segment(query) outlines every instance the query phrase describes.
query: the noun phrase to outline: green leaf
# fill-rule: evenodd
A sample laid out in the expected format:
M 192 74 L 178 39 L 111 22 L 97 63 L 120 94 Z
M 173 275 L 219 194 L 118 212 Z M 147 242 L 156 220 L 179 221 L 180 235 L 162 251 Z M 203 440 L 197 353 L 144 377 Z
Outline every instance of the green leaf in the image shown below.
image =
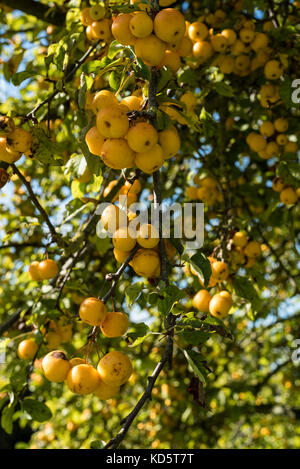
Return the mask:
M 279 91 L 280 98 L 281 98 L 286 108 L 290 108 L 292 105 L 291 97 L 292 93 L 292 82 L 290 78 L 285 78 L 285 80 L 280 84 Z
M 83 110 L 85 107 L 86 97 L 87 87 L 86 78 L 84 74 L 82 73 L 80 77 L 80 86 L 78 94 L 78 103 L 79 109 Z
M 163 130 L 169 127 L 171 123 L 171 120 L 169 116 L 164 112 L 158 109 L 156 113 L 156 117 L 157 129 L 158 131 Z
M 219 95 L 227 97 L 233 97 L 234 95 L 233 90 L 231 86 L 222 81 L 220 82 L 215 82 L 214 85 L 213 84 L 215 90 Z
M 174 285 L 169 285 L 160 292 L 159 295 L 157 302 L 157 306 L 160 313 L 164 315 L 168 315 L 171 311 L 177 302 L 185 297 L 185 292 L 180 289 Z
M 255 288 L 254 287 L 252 282 L 245 277 L 235 276 L 233 279 L 233 286 L 235 290 L 236 294 L 236 295 L 249 301 L 252 305 L 255 310 L 259 310 L 260 301 L 259 296 Z
M 18 86 L 25 80 L 29 78 L 37 75 L 37 72 L 34 70 L 26 70 L 24 71 L 15 73 L 11 78 L 13 85 Z
M 146 80 L 150 80 L 151 76 L 151 73 L 149 68 L 140 58 L 136 58 L 136 64 L 133 65 L 135 71 L 137 76 Z
M 203 383 L 207 382 L 206 381 L 205 377 L 208 373 L 201 363 L 202 355 L 197 353 L 197 352 L 190 350 L 188 353 L 186 350 L 182 350 L 188 363 L 191 367 L 196 377 Z
M 211 266 L 209 261 L 206 256 L 202 253 L 199 252 L 194 255 L 190 258 L 187 253 L 182 255 L 182 259 L 192 266 L 195 271 L 200 275 L 200 279 L 206 288 L 207 287 L 211 276 Z
M 39 422 L 43 422 L 48 420 L 52 417 L 52 413 L 48 406 L 45 404 L 41 402 L 34 399 L 28 398 L 29 399 L 25 399 L 22 403 L 22 410 L 29 414 L 32 419 Z
M 121 44 L 116 40 L 114 40 L 110 45 L 108 51 L 107 56 L 109 59 L 113 59 L 117 54 L 118 53 L 124 49 L 124 46 Z
M 11 434 L 13 430 L 13 416 L 15 412 L 15 407 L 16 403 L 14 403 L 14 404 L 6 406 L 2 411 L 1 416 L 1 425 L 5 432 L 9 434 Z
M 142 282 L 138 282 L 132 285 L 131 285 L 125 289 L 125 294 L 128 307 L 129 306 L 130 306 L 137 300 L 141 293 L 144 287 L 144 283 Z
M 148 336 L 149 328 L 145 323 L 138 323 L 133 325 L 133 326 L 129 331 L 126 337 L 127 342 L 133 347 L 138 345 L 142 343 L 146 338 Z

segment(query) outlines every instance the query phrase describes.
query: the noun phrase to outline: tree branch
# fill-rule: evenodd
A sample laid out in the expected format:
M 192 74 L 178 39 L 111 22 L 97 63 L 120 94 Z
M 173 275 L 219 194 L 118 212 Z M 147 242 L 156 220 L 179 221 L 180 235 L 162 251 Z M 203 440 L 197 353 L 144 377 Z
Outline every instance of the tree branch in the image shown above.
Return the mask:
M 35 16 L 35 17 L 44 21 L 44 22 L 52 24 L 56 26 L 61 26 L 65 23 L 65 19 L 66 15 L 59 7 L 50 8 L 46 5 L 36 1 L 30 0 L 1 0 L 2 4 L 11 8 L 15 10 L 19 10 L 29 15 Z

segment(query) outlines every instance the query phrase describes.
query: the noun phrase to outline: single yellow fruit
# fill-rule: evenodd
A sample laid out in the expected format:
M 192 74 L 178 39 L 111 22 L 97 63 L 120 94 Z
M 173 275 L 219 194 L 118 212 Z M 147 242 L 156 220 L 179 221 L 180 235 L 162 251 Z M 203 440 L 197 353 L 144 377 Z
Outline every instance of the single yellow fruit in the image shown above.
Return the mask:
M 238 232 L 236 232 L 233 237 L 233 244 L 238 247 L 240 247 L 242 248 L 246 246 L 247 242 L 247 238 L 246 234 L 240 231 Z
M 263 151 L 266 147 L 267 143 L 265 139 L 262 135 L 253 132 L 249 134 L 247 138 L 247 142 L 251 149 L 252 150 L 256 152 Z
M 47 259 L 39 263 L 38 270 L 39 275 L 42 280 L 55 278 L 58 274 L 58 266 L 56 262 L 50 259 Z
M 88 364 L 80 364 L 72 367 L 69 371 L 67 377 L 67 384 L 70 390 L 74 393 L 84 395 L 92 393 L 96 389 L 100 382 L 100 378 L 98 373 L 96 369 L 92 366 Z
M 149 278 L 157 276 L 157 273 L 160 267 L 160 260 L 159 255 L 156 251 L 149 249 L 140 249 L 134 256 L 130 264 L 136 273 L 140 276 L 144 277 Z
M 126 112 L 125 113 L 119 104 L 118 106 L 107 107 L 98 112 L 96 121 L 96 125 L 99 133 L 106 138 L 112 138 L 117 139 L 125 136 L 128 131 L 129 127 L 129 121 Z
M 264 71 L 265 77 L 269 80 L 275 80 L 279 79 L 282 75 L 283 71 L 283 67 L 281 63 L 279 61 L 275 60 L 270 60 L 265 64 Z
M 24 340 L 19 343 L 17 352 L 20 359 L 25 359 L 25 360 L 34 358 L 38 350 L 38 346 L 34 339 L 27 339 L 25 340 Z
M 0 160 L 10 164 L 13 163 L 19 159 L 22 155 L 22 153 L 14 151 L 11 151 L 7 146 L 7 144 L 6 137 L 0 137 Z
M 98 4 L 93 6 L 89 9 L 89 16 L 94 20 L 98 21 L 104 18 L 106 11 L 105 7 L 102 5 Z
M 286 205 L 291 205 L 296 203 L 298 199 L 298 197 L 296 191 L 291 187 L 285 187 L 280 193 L 280 201 Z
M 127 136 L 127 141 L 130 148 L 134 151 L 140 153 L 146 152 L 151 150 L 155 144 L 157 144 L 158 140 L 158 136 L 157 132 L 154 127 L 150 124 L 146 122 L 140 122 L 135 125 L 129 129 Z
M 230 29 L 224 29 L 221 33 L 227 40 L 228 45 L 231 46 L 236 42 L 237 38 L 237 36 L 234 30 Z
M 103 400 L 111 399 L 112 398 L 116 396 L 120 391 L 120 386 L 116 386 L 107 384 L 105 383 L 100 379 L 100 381 L 97 387 L 94 391 L 93 394 L 97 397 Z
M 178 71 L 181 66 L 181 60 L 179 54 L 175 51 L 169 50 L 165 50 L 165 54 L 163 59 L 158 66 L 158 68 L 162 68 L 163 66 L 168 67 L 175 73 Z
M 121 312 L 111 312 L 107 314 L 107 315 L 104 321 L 101 325 L 101 330 L 104 336 L 111 338 L 120 337 L 124 335 L 127 332 L 129 324 L 129 320 L 127 315 Z
M 135 154 L 129 146 L 126 140 L 121 138 L 118 139 L 114 138 L 112 139 L 107 139 L 103 145 L 101 153 L 101 157 L 106 165 L 114 169 L 119 169 L 132 168 L 135 163 Z
M 177 51 L 180 57 L 191 57 L 192 55 L 193 48 L 193 44 L 191 40 L 188 37 L 184 36 L 180 42 L 177 48 Z
M 274 125 L 277 132 L 283 133 L 287 131 L 289 126 L 289 124 L 288 119 L 283 118 L 279 118 L 274 121 Z
M 151 249 L 158 245 L 159 241 L 159 233 L 157 229 L 154 225 L 148 224 L 145 224 L 141 225 L 138 233 L 137 240 L 138 244 L 144 248 L 149 249 Z
M 209 312 L 209 304 L 211 300 L 212 296 L 210 295 L 208 291 L 203 289 L 203 290 L 198 291 L 198 293 L 194 296 L 193 301 L 193 306 L 194 308 L 199 310 L 200 312 L 207 313 Z
M 211 35 L 210 41 L 211 39 L 211 44 L 213 48 L 216 52 L 223 52 L 227 49 L 228 45 L 228 41 L 226 37 L 221 34 L 217 34 L 212 36 Z
M 133 17 L 134 16 L 130 13 L 126 13 L 122 14 L 118 14 L 114 21 L 113 22 L 111 30 L 113 35 L 115 39 L 123 45 L 134 45 L 136 39 L 134 35 L 132 33 L 130 29 L 130 23 Z
M 192 51 L 194 57 L 199 60 L 200 63 L 203 63 L 213 56 L 214 52 L 214 50 L 212 46 L 209 42 L 205 41 L 199 41 L 195 43 L 194 43 Z
M 174 126 L 170 126 L 170 127 L 160 132 L 159 131 L 158 137 L 159 145 L 161 146 L 163 153 L 165 159 L 168 159 L 174 156 L 179 152 L 181 144 L 179 136 L 177 131 L 175 127 Z
M 239 35 L 242 42 L 247 44 L 248 43 L 252 42 L 255 36 L 255 31 L 254 31 L 250 29 L 244 28 L 240 31 Z
M 130 112 L 131 111 L 137 111 L 141 110 L 143 104 L 143 100 L 141 97 L 130 95 L 132 96 L 130 96 L 123 98 L 120 104 L 123 104 L 127 106 Z
M 162 10 L 155 16 L 154 21 L 154 31 L 156 36 L 161 40 L 167 43 L 174 44 L 179 44 L 184 36 L 186 28 L 185 19 L 183 15 L 179 11 L 172 8 L 167 8 Z
M 95 126 L 90 128 L 85 137 L 85 140 L 90 152 L 95 155 L 100 156 L 101 154 L 101 150 L 104 143 L 105 139 L 98 131 L 97 127 Z
M 255 241 L 252 241 L 248 242 L 244 250 L 244 252 L 246 256 L 252 258 L 256 258 L 260 256 L 261 254 L 261 246 L 259 242 Z
M 117 351 L 112 351 L 104 356 L 100 361 L 97 368 L 99 374 L 102 381 L 106 384 L 114 386 L 119 386 L 123 384 L 128 380 L 132 373 L 132 366 L 131 362 L 127 356 L 121 352 Z
M 30 132 L 21 128 L 15 128 L 11 133 L 7 135 L 6 140 L 7 147 L 14 152 L 19 152 L 23 153 L 29 151 L 32 144 L 32 137 L 30 133 Z
M 212 273 L 212 277 L 218 282 L 221 282 L 227 280 L 229 276 L 229 268 L 227 264 L 225 262 L 221 261 L 216 261 L 211 264 Z
M 105 108 L 109 108 L 113 106 L 117 106 L 118 105 L 118 101 L 115 95 L 111 92 L 107 90 L 101 90 L 95 94 L 93 98 L 92 105 L 93 110 L 96 114 L 100 111 Z
M 219 318 L 224 318 L 227 316 L 232 305 L 232 299 L 230 293 L 226 291 L 222 291 L 222 292 L 215 294 L 212 298 L 209 305 L 209 311 L 211 315 L 216 317 Z
M 80 19 L 83 25 L 86 26 L 90 25 L 94 21 L 90 14 L 90 8 L 88 7 L 83 9 L 80 14 Z
M 190 39 L 194 42 L 202 41 L 206 39 L 208 35 L 208 30 L 207 26 L 204 23 L 197 21 L 189 25 L 188 31 L 188 35 Z
M 145 38 L 140 38 L 136 40 L 135 45 L 135 53 L 137 57 L 142 59 L 145 64 L 149 66 L 158 66 L 164 58 L 166 48 L 166 44 L 157 37 L 152 34 Z
M 131 32 L 134 37 L 139 38 L 144 38 L 148 36 L 152 33 L 153 29 L 153 22 L 149 15 L 145 12 L 135 12 L 132 17 L 129 23 L 129 27 Z
M 134 237 L 134 233 L 130 228 L 124 227 L 122 227 L 115 231 L 115 232 L 113 236 L 113 242 L 114 248 L 123 251 L 130 251 L 134 248 L 136 244 L 136 240 Z
M 85 299 L 81 304 L 79 310 L 79 315 L 82 321 L 92 326 L 99 326 L 104 320 L 107 314 L 107 310 L 105 304 L 99 299 L 92 297 Z
M 127 226 L 128 222 L 128 219 L 125 211 L 116 206 L 112 204 L 109 204 L 103 211 L 101 217 L 101 222 L 105 230 L 110 231 L 108 232 L 113 233 L 120 227 Z
M 135 159 L 135 165 L 145 173 L 150 174 L 158 170 L 163 165 L 164 161 L 164 154 L 162 148 L 159 144 L 155 144 L 150 151 L 137 153 Z
M 94 37 L 97 40 L 101 39 L 102 41 L 107 42 L 111 41 L 112 36 L 111 33 L 111 20 L 107 18 L 105 18 L 100 21 L 93 21 L 93 23 L 87 27 L 90 28 L 90 36 Z
M 54 382 L 63 382 L 67 377 L 68 373 L 70 369 L 70 364 L 64 352 L 60 350 L 56 350 L 51 352 L 50 352 L 43 358 L 42 363 L 42 368 L 45 376 L 49 381 Z
M 61 337 L 58 333 L 53 331 L 50 331 L 45 334 L 45 339 L 47 344 L 47 348 L 50 350 L 54 350 L 58 348 L 62 342 Z
M 272 182 L 272 187 L 275 192 L 280 192 L 284 189 L 285 185 L 285 184 L 283 179 L 279 177 L 275 177 Z
M 37 281 L 41 280 L 41 278 L 39 272 L 39 262 L 37 261 L 33 261 L 29 266 L 29 270 L 28 270 L 31 280 Z
M 269 121 L 265 121 L 260 127 L 260 133 L 265 137 L 270 137 L 275 133 L 275 129 L 273 123 Z

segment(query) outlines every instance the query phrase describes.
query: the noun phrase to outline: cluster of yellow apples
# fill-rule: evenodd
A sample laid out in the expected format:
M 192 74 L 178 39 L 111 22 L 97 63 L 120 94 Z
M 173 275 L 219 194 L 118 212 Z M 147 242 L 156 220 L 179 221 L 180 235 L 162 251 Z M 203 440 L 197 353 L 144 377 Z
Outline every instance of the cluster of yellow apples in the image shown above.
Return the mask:
M 135 55 L 142 60 L 146 65 L 159 68 L 167 66 L 175 72 L 181 67 L 181 57 L 186 56 L 186 42 L 184 38 L 186 27 L 184 16 L 177 10 L 173 8 L 167 8 L 160 10 L 155 16 L 153 20 L 150 14 L 150 7 L 146 4 L 136 2 L 142 11 L 136 11 L 132 13 L 128 13 L 118 14 L 114 20 L 112 26 L 112 34 L 117 41 L 125 46 L 129 45 L 134 47 Z
M 237 231 L 232 238 L 231 242 L 233 249 L 231 249 L 230 254 L 231 265 L 234 270 L 237 266 L 241 265 L 246 268 L 251 268 L 259 258 L 262 253 L 262 246 L 258 241 L 249 239 L 246 233 L 242 231 Z
M 233 304 L 232 294 L 226 290 L 217 291 L 215 294 L 211 295 L 208 290 L 203 288 L 197 292 L 193 299 L 193 307 L 203 313 L 209 313 L 213 316 L 221 319 L 227 316 Z M 228 263 L 218 260 L 214 257 L 210 256 L 209 259 L 211 266 L 211 274 L 208 285 L 208 288 L 214 288 L 216 285 L 219 289 L 219 284 L 226 281 L 230 275 Z M 191 273 L 198 276 L 198 273 L 191 267 Z
M 91 127 L 87 133 L 85 139 L 89 149 L 93 154 L 101 157 L 106 166 L 119 170 L 127 168 L 132 168 L 135 166 L 145 173 L 150 174 L 156 171 L 164 164 L 165 160 L 170 158 L 176 154 L 180 148 L 180 140 L 176 129 L 172 126 L 163 131 L 157 132 L 153 125 L 145 119 L 137 118 L 130 126 L 130 121 L 127 114 L 132 111 L 139 110 L 142 105 L 142 98 L 137 96 L 131 96 L 125 97 L 120 103 L 114 94 L 107 90 L 101 90 L 93 96 L 92 107 L 93 111 L 96 115 L 96 126 Z
M 59 270 L 57 263 L 54 260 L 50 259 L 46 259 L 42 261 L 41 262 L 35 261 L 30 264 L 29 267 L 28 273 L 31 280 L 38 281 L 47 280 L 55 278 L 58 274 Z
M 111 28 L 112 20 L 107 17 L 107 11 L 104 4 L 99 3 L 99 4 L 89 7 L 83 9 L 80 14 L 80 19 L 83 25 L 86 26 L 86 37 L 89 42 L 93 42 L 101 40 L 106 43 L 110 43 L 113 38 L 111 32 Z
M 259 128 L 259 133 L 255 132 L 252 132 L 248 135 L 246 140 L 251 150 L 255 152 L 263 159 L 267 159 L 277 157 L 282 153 L 296 153 L 298 149 L 297 143 L 293 141 L 289 141 L 287 133 L 289 125 L 288 119 L 283 117 L 277 117 L 274 121 L 268 120 L 262 122 Z
M 23 154 L 27 155 L 30 154 L 30 150 L 32 145 L 32 136 L 29 131 L 26 130 L 21 127 L 15 127 L 14 121 L 11 117 L 5 116 L 0 116 L 0 160 L 5 162 L 11 164 L 17 161 Z
M 198 178 L 200 177 L 196 175 L 194 178 L 194 182 L 198 185 L 196 186 L 191 186 L 186 189 L 186 197 L 191 200 L 199 200 L 206 204 L 210 206 L 214 205 L 217 201 L 220 202 L 224 199 L 219 188 L 218 182 L 214 178 L 210 177 Z
M 277 177 L 273 179 L 272 183 L 272 187 L 274 191 L 279 193 L 280 201 L 285 205 L 289 205 L 296 204 L 297 202 L 300 198 L 300 187 L 296 188 L 291 186 L 291 185 L 286 184 L 282 177 Z

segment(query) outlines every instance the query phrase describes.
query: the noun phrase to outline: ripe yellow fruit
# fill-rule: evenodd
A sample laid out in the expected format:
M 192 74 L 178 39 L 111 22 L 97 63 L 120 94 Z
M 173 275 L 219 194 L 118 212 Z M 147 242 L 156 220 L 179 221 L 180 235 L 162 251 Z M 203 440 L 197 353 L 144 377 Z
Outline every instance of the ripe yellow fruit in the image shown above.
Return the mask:
M 158 245 L 159 241 L 159 233 L 157 229 L 154 225 L 148 224 L 142 224 L 138 232 L 137 240 L 138 244 L 144 248 L 149 249 L 151 249 Z
M 50 350 L 54 350 L 58 348 L 62 342 L 61 337 L 58 333 L 53 331 L 50 331 L 45 334 L 45 339 L 47 344 L 47 348 Z
M 133 184 L 128 181 L 125 182 L 124 187 L 131 192 L 138 194 L 140 193 L 142 189 L 142 185 L 140 181 L 137 179 L 134 180 Z
M 298 197 L 296 191 L 291 187 L 285 187 L 280 193 L 280 201 L 286 205 L 291 205 L 296 203 L 298 199 Z
M 95 5 L 90 8 L 89 14 L 92 19 L 98 21 L 104 18 L 106 11 L 105 7 L 103 5 L 97 4 L 99 5 Z
M 134 256 L 130 264 L 136 273 L 140 276 L 148 278 L 157 276 L 158 271 L 160 267 L 160 260 L 159 255 L 156 251 L 149 249 L 140 249 Z
M 79 315 L 82 321 L 92 326 L 99 326 L 104 320 L 107 314 L 107 309 L 104 303 L 99 299 L 92 297 L 85 299 L 80 305 L 79 311 Z
M 71 367 L 73 367 L 81 364 L 85 364 L 86 362 L 83 358 L 77 357 L 75 357 L 69 360 L 69 362 Z
M 6 142 L 8 149 L 14 152 L 19 152 L 23 153 L 29 150 L 32 144 L 32 137 L 30 133 L 30 132 L 21 128 L 16 128 L 9 134 L 8 134 L 6 138 Z
M 127 141 L 129 146 L 133 151 L 141 153 L 145 152 L 150 151 L 153 147 L 158 141 L 158 136 L 157 132 L 154 127 L 150 124 L 146 122 L 139 122 L 130 128 L 127 135 Z
M 272 122 L 269 121 L 265 121 L 260 127 L 260 133 L 265 137 L 271 137 L 275 132 L 275 128 Z
M 133 17 L 133 15 L 129 13 L 125 13 L 123 14 L 118 14 L 114 21 L 113 22 L 111 30 L 114 37 L 117 41 L 124 45 L 134 45 L 135 41 L 135 37 L 132 33 L 130 29 L 130 23 Z
M 114 249 L 113 251 L 115 258 L 118 261 L 116 262 L 124 263 L 130 254 L 130 251 L 122 251 L 118 249 Z
M 101 150 L 104 143 L 105 139 L 98 131 L 97 127 L 95 126 L 90 128 L 85 137 L 85 140 L 90 152 L 95 155 L 100 156 L 101 154 Z
M 221 282 L 227 280 L 227 279 L 229 276 L 229 268 L 227 264 L 225 262 L 221 261 L 216 261 L 211 264 L 212 276 L 217 282 Z
M 95 94 L 93 98 L 92 105 L 93 110 L 96 114 L 100 111 L 105 108 L 109 108 L 113 106 L 117 106 L 118 105 L 118 101 L 115 95 L 111 92 L 107 90 L 101 90 Z
M 231 53 L 235 56 L 237 56 L 245 52 L 246 48 L 245 44 L 239 39 L 237 39 L 234 44 L 230 47 Z
M 104 356 L 99 362 L 97 369 L 101 379 L 104 383 L 110 385 L 115 386 L 119 386 L 125 383 L 130 377 L 133 371 L 131 361 L 126 355 L 121 352 L 117 351 L 112 351 Z
M 266 34 L 257 32 L 252 42 L 251 43 L 251 48 L 256 52 L 260 51 L 261 49 L 265 49 L 268 45 L 268 37 Z
M 221 291 L 221 292 L 214 295 L 211 300 L 209 306 L 209 311 L 212 316 L 219 318 L 223 318 L 227 316 L 232 305 L 232 299 L 230 293 L 226 291 Z
M 213 56 L 214 52 L 214 50 L 212 46 L 209 42 L 205 41 L 197 41 L 193 46 L 192 52 L 194 57 L 199 60 L 200 63 L 203 63 Z
M 252 241 L 248 242 L 244 250 L 244 252 L 246 256 L 252 258 L 256 258 L 260 256 L 261 254 L 261 246 L 259 242 L 255 241 Z
M 227 40 L 228 45 L 231 46 L 236 42 L 237 38 L 237 36 L 234 30 L 230 29 L 226 29 L 221 32 L 221 33 Z
M 101 157 L 106 165 L 114 169 L 119 169 L 132 168 L 135 163 L 135 154 L 129 146 L 126 140 L 121 138 L 118 139 L 115 138 L 111 139 L 107 139 L 102 146 Z
M 254 31 L 250 29 L 244 28 L 240 31 L 239 35 L 242 42 L 247 44 L 248 43 L 252 42 L 255 36 L 255 31 Z
M 41 278 L 39 272 L 39 263 L 38 261 L 34 261 L 29 265 L 29 269 L 28 272 L 31 279 L 32 280 L 37 281 L 41 280 Z
M 25 360 L 34 358 L 38 350 L 38 346 L 34 339 L 27 339 L 25 340 L 24 340 L 19 343 L 17 352 L 20 359 L 25 359 Z
M 286 144 L 288 140 L 287 141 L 287 136 L 284 134 L 278 134 L 276 138 L 276 143 L 281 146 L 287 145 Z
M 88 364 L 80 364 L 72 367 L 69 371 L 67 377 L 67 384 L 70 390 L 74 393 L 84 395 L 92 393 L 96 389 L 100 382 L 100 378 L 98 373 L 96 369 L 92 366 Z
M 184 103 L 186 107 L 187 110 L 191 112 L 192 111 L 193 111 L 197 103 L 197 99 L 194 93 L 190 92 L 186 92 L 181 96 L 180 101 Z
M 228 46 L 228 42 L 226 37 L 221 34 L 218 34 L 211 36 L 210 41 L 211 39 L 211 44 L 213 48 L 216 52 L 224 52 Z
M 149 66 L 157 66 L 160 64 L 164 57 L 166 49 L 166 44 L 154 35 L 153 34 L 145 38 L 140 38 L 136 40 L 135 45 L 135 53 L 137 57 L 142 59 L 145 64 Z
M 101 330 L 104 336 L 111 338 L 120 337 L 124 335 L 127 331 L 129 326 L 129 320 L 127 315 L 121 312 L 111 312 L 107 314 L 107 315 L 104 321 L 101 325 Z
M 13 163 L 19 159 L 22 155 L 20 152 L 12 151 L 7 147 L 7 144 L 6 137 L 0 137 L 0 160 L 9 163 L 9 164 Z
M 240 231 L 238 232 L 236 232 L 233 237 L 233 244 L 238 247 L 240 247 L 242 248 L 246 246 L 247 242 L 247 238 L 246 234 Z
M 81 11 L 80 15 L 80 19 L 83 25 L 86 26 L 90 25 L 94 21 L 90 14 L 90 8 L 85 8 Z
M 243 54 L 238 56 L 237 56 L 235 60 L 235 69 L 240 72 L 244 72 L 245 71 L 249 68 L 250 64 L 250 60 L 248 56 Z
M 153 22 L 149 15 L 145 12 L 139 11 L 141 12 L 135 12 L 132 17 L 129 24 L 129 27 L 132 34 L 134 36 L 137 38 L 144 38 L 148 36 L 152 33 L 153 29 Z
M 123 104 L 127 106 L 130 112 L 131 111 L 136 111 L 141 110 L 143 104 L 143 100 L 141 97 L 135 96 L 131 95 L 133 96 L 130 96 L 123 98 L 120 104 Z
M 101 222 L 105 230 L 109 231 L 110 233 L 114 233 L 118 228 L 123 226 L 127 226 L 128 222 L 128 219 L 125 211 L 116 206 L 112 204 L 109 204 L 103 211 L 101 217 Z
M 198 291 L 198 293 L 194 296 L 193 301 L 193 307 L 201 312 L 206 313 L 210 312 L 209 311 L 209 304 L 212 298 L 211 294 L 206 290 L 203 289 Z
M 267 144 L 264 150 L 269 157 L 269 158 L 278 156 L 280 152 L 280 150 L 279 146 L 275 141 L 267 143 Z
M 170 50 L 166 50 L 165 53 L 164 57 L 160 64 L 159 63 L 158 68 L 162 68 L 163 66 L 168 67 L 175 73 L 178 71 L 181 66 L 181 60 L 179 54 L 175 51 Z
M 135 159 L 135 165 L 140 169 L 147 174 L 150 174 L 160 169 L 164 162 L 164 153 L 161 146 L 159 144 L 155 144 L 150 151 L 137 153 Z
M 39 263 L 38 269 L 38 273 L 40 277 L 40 279 L 44 280 L 45 279 L 50 279 L 55 278 L 58 274 L 58 266 L 56 262 L 50 259 L 47 259 Z
M 70 364 L 64 352 L 60 350 L 57 350 L 50 352 L 43 358 L 42 363 L 42 369 L 46 378 L 52 382 L 63 382 L 67 377 L 68 373 L 70 369 Z
M 101 39 L 101 40 L 105 42 L 109 42 L 112 38 L 111 33 L 111 20 L 105 18 L 100 21 L 93 21 L 93 23 L 87 27 L 90 28 L 90 37 L 94 38 L 97 40 Z
M 277 132 L 283 133 L 287 131 L 289 126 L 289 123 L 287 119 L 283 118 L 279 118 L 274 121 L 274 125 Z
M 186 197 L 191 200 L 196 200 L 197 198 L 197 194 L 198 188 L 196 187 L 187 187 L 185 193 Z
M 193 44 L 191 40 L 188 37 L 184 36 L 182 40 L 180 42 L 178 46 L 177 51 L 180 57 L 188 57 L 192 56 Z
M 190 39 L 194 42 L 202 41 L 206 39 L 208 35 L 208 30 L 207 26 L 203 23 L 202 23 L 198 21 L 191 24 L 190 25 L 188 29 L 188 35 Z
M 183 15 L 179 11 L 172 8 L 167 8 L 162 10 L 155 16 L 154 21 L 154 31 L 156 36 L 161 40 L 167 43 L 174 44 L 179 44 L 184 36 L 186 28 L 185 20 Z
M 174 126 L 170 126 L 170 127 L 160 132 L 159 131 L 158 137 L 159 145 L 161 146 L 163 153 L 165 159 L 168 159 L 174 156 L 179 152 L 181 144 L 180 139 L 180 138 L 176 129 Z
M 129 128 L 129 121 L 126 112 L 125 113 L 119 104 L 118 106 L 107 107 L 98 112 L 96 121 L 96 125 L 99 133 L 106 138 L 112 138 L 117 139 L 125 136 Z
M 136 244 L 136 240 L 134 236 L 134 232 L 129 228 L 125 227 L 122 227 L 115 231 L 115 232 L 113 236 L 113 242 L 114 248 L 119 250 L 121 251 L 125 251 L 129 252 L 130 251 L 134 248 Z
M 290 141 L 284 146 L 284 152 L 287 153 L 297 153 L 298 149 L 298 146 L 296 142 Z
M 270 60 L 265 64 L 264 71 L 265 77 L 270 80 L 275 80 L 279 79 L 282 75 L 283 71 L 283 67 L 281 63 L 279 61 L 275 60 Z
M 249 134 L 247 138 L 247 142 L 251 149 L 252 150 L 256 152 L 263 151 L 266 147 L 267 143 L 265 139 L 262 135 L 253 132 Z
M 235 60 L 233 56 L 229 55 L 224 55 L 219 57 L 219 67 L 221 72 L 225 74 L 229 74 L 233 72 L 235 67 Z
M 279 177 L 277 177 L 273 179 L 272 183 L 272 187 L 275 192 L 281 192 L 284 188 L 285 184 L 283 179 Z
M 100 378 L 100 381 L 97 387 L 94 391 L 93 394 L 97 397 L 103 400 L 111 399 L 112 398 L 116 396 L 120 391 L 120 386 L 115 386 L 104 383 Z

